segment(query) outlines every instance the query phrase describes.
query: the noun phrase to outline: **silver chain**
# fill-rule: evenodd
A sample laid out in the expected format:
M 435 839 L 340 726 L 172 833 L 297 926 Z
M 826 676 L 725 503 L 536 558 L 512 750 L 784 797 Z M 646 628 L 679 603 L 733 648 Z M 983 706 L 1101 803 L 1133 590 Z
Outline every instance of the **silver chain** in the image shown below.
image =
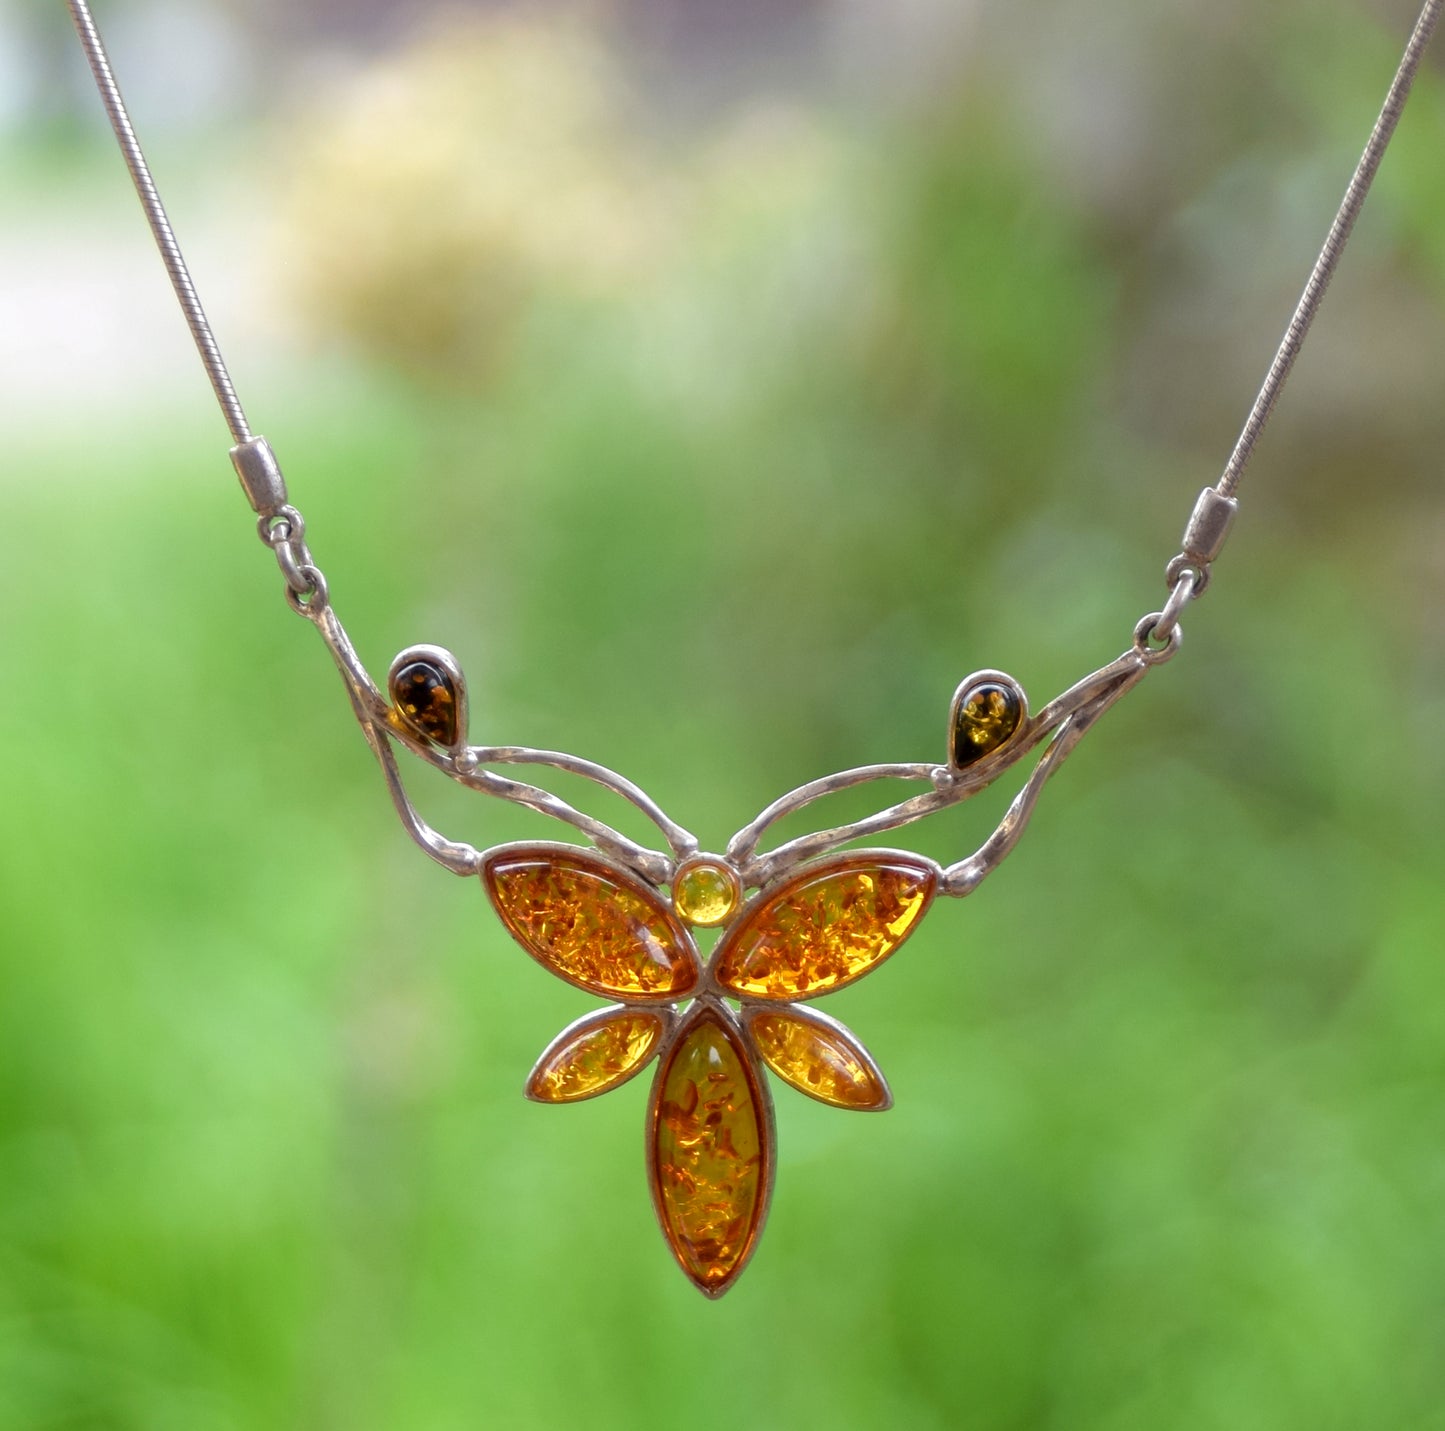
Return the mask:
M 1445 0 L 1426 0 L 1381 111 L 1261 389 L 1216 488 L 1222 498 L 1235 498 L 1246 466 L 1288 378 L 1334 274 L 1386 150 L 1394 134 L 1428 44 L 1445 8 Z
M 251 431 L 137 138 L 87 0 L 68 0 L 72 18 L 112 127 L 177 298 L 234 441 L 239 444 L 251 438 Z
M 329 606 L 327 582 L 304 541 L 305 523 L 299 511 L 288 503 L 284 477 L 267 440 L 252 432 L 133 127 L 102 40 L 86 0 L 67 0 L 86 58 L 176 296 L 234 442 L 231 456 L 242 486 L 257 516 L 260 539 L 272 550 L 284 578 L 286 600 L 293 610 L 315 622 Z
M 1278 349 L 1218 484 L 1201 492 L 1184 535 L 1181 551 L 1168 564 L 1165 577 L 1171 596 L 1147 629 L 1149 642 L 1169 644 L 1155 651 L 1155 659 L 1166 659 L 1177 649 L 1180 617 L 1189 604 L 1203 595 L 1209 584 L 1212 564 L 1222 549 L 1238 505 L 1237 493 L 1245 470 L 1304 344 L 1401 116 L 1427 46 L 1445 8 L 1445 0 L 1426 0 L 1413 30 L 1383 106 Z
M 1180 648 L 1182 612 L 1209 588 L 1212 564 L 1222 549 L 1238 506 L 1237 492 L 1244 472 L 1302 348 L 1400 118 L 1429 41 L 1445 9 L 1445 0 L 1425 0 L 1380 114 L 1279 347 L 1218 484 L 1202 491 L 1188 523 L 1180 551 L 1165 568 L 1169 596 L 1163 609 L 1143 617 L 1135 630 L 1134 649 L 1153 665 L 1168 659 Z M 180 306 L 235 443 L 231 455 L 243 488 L 259 518 L 262 540 L 273 550 L 286 582 L 286 596 L 292 608 L 314 620 L 329 606 L 325 578 L 312 560 L 304 540 L 304 520 L 288 500 L 280 469 L 266 439 L 252 434 L 141 149 L 87 0 L 67 0 L 82 46 Z

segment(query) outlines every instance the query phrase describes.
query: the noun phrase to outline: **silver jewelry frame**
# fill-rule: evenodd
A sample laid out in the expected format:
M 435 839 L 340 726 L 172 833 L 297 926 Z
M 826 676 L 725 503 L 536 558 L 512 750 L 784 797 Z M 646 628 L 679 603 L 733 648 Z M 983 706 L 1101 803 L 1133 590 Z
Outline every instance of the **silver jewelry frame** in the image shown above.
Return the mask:
M 1024 701 L 1020 724 L 1000 746 L 962 769 L 945 761 L 869 765 L 808 781 L 774 801 L 734 835 L 716 861 L 734 873 L 744 891 L 770 885 L 795 868 L 863 839 L 904 827 L 971 798 L 1043 745 L 1043 753 L 996 828 L 976 851 L 941 870 L 938 893 L 958 898 L 972 893 L 1018 844 L 1044 787 L 1099 718 L 1177 647 L 1178 627 L 1163 650 L 1149 647 L 1156 613 L 1142 621 L 1133 646 L 1030 716 L 1022 686 L 1008 674 L 991 669 L 974 673 L 959 685 L 950 704 L 951 715 L 979 682 L 1006 683 Z M 423 818 L 407 791 L 395 750 L 398 746 L 468 789 L 528 808 L 569 825 L 597 850 L 652 886 L 669 886 L 680 863 L 703 854 L 700 842 L 632 781 L 597 763 L 566 753 L 521 746 L 478 746 L 468 743 L 466 682 L 460 663 L 444 648 L 423 645 L 406 648 L 391 665 L 392 674 L 415 661 L 431 661 L 454 685 L 459 734 L 454 746 L 442 746 L 407 725 L 387 693 L 371 678 L 328 600 L 299 608 L 314 622 L 341 673 L 357 721 L 377 758 L 396 812 L 408 834 L 433 860 L 459 876 L 478 875 L 490 852 L 443 836 Z M 640 811 L 659 831 L 665 848 L 646 847 L 539 785 L 497 773 L 493 766 L 532 766 L 568 772 L 610 790 Z M 880 781 L 917 782 L 930 787 L 863 818 L 796 837 L 768 851 L 759 850 L 768 832 L 782 820 L 836 793 Z
M 775 800 L 732 837 L 722 855 L 713 855 L 634 783 L 606 767 L 570 754 L 527 747 L 471 745 L 468 737 L 466 681 L 460 663 L 444 647 L 409 646 L 391 662 L 385 691 L 370 677 L 321 585 L 307 592 L 288 591 L 293 608 L 316 625 L 338 668 L 362 732 L 375 754 L 394 807 L 406 831 L 433 860 L 460 876 L 480 876 L 499 913 L 503 911 L 489 873 L 508 854 L 535 853 L 539 859 L 611 879 L 659 912 L 698 976 L 693 985 L 677 993 L 632 996 L 590 985 L 549 962 L 508 924 L 509 932 L 546 968 L 596 996 L 622 1000 L 577 1019 L 548 1043 L 527 1078 L 528 1097 L 539 1071 L 565 1042 L 627 1008 L 650 1012 L 663 1023 L 654 1047 L 622 1079 L 561 1102 L 584 1101 L 628 1082 L 657 1060 L 647 1106 L 645 1152 L 650 1198 L 665 1241 L 698 1290 L 715 1299 L 735 1283 L 760 1242 L 770 1209 L 777 1164 L 777 1128 L 766 1063 L 753 1037 L 753 1023 L 766 1010 L 780 1011 L 813 1027 L 833 1031 L 861 1054 L 891 1107 L 892 1091 L 868 1051 L 849 1029 L 804 1005 L 832 987 L 776 999 L 740 993 L 718 983 L 719 962 L 746 929 L 753 913 L 817 873 L 903 862 L 927 875 L 925 902 L 897 943 L 901 944 L 938 894 L 962 898 L 972 893 L 1018 844 L 1045 785 L 1101 716 L 1180 646 L 1178 621 L 1161 637 L 1158 612 L 1139 621 L 1130 650 L 1078 682 L 1031 716 L 1024 688 L 1009 674 L 986 668 L 960 682 L 949 705 L 949 756 L 962 707 L 983 683 L 1002 685 L 1018 699 L 1018 720 L 991 749 L 962 766 L 949 760 L 864 766 L 809 781 Z M 656 1143 L 665 1087 L 678 1043 L 709 1012 L 718 1019 L 737 1048 L 754 1101 L 763 1168 L 747 1244 L 720 1284 L 708 1286 L 689 1270 L 669 1230 Z M 421 815 L 405 787 L 398 747 L 467 788 L 561 820 L 589 844 L 526 840 L 483 849 L 439 834 Z M 1042 751 L 996 828 L 976 851 L 947 866 L 907 851 L 854 847 L 854 842 L 903 827 L 967 800 L 1038 751 Z M 663 849 L 644 846 L 541 786 L 497 772 L 497 767 L 530 766 L 567 772 L 610 790 L 645 815 L 662 836 Z M 707 959 L 669 895 L 680 866 L 710 861 L 735 881 L 737 901 Z M 880 781 L 916 782 L 928 787 L 857 820 L 804 834 L 763 851 L 766 836 L 779 822 L 836 793 Z M 415 662 L 426 662 L 450 692 L 457 724 L 448 743 L 439 743 L 410 722 L 394 697 L 397 674 Z

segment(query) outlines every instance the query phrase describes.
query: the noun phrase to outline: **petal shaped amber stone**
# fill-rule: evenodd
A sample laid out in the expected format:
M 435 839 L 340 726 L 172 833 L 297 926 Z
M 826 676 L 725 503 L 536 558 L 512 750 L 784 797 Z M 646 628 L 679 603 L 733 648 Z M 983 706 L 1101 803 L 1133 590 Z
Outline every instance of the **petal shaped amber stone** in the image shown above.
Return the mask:
M 503 846 L 489 854 L 481 871 L 487 892 L 509 932 L 533 957 L 567 981 L 587 991 L 605 996 L 669 1001 L 692 991 L 699 975 L 690 939 L 669 909 L 641 881 L 588 853 L 567 846 Z
M 758 1052 L 771 1069 L 797 1090 L 834 1107 L 871 1111 L 884 1109 L 891 1105 L 890 1092 L 876 1066 L 852 1036 L 832 1021 L 769 1010 L 757 1013 L 748 1024 Z
M 932 900 L 936 885 L 936 869 L 930 863 L 902 855 L 861 852 L 811 867 L 758 896 L 715 953 L 716 981 L 732 992 L 758 999 L 792 1000 L 817 996 L 847 984 L 875 967 L 905 940 Z
M 590 1098 L 614 1088 L 638 1072 L 656 1048 L 663 1031 L 663 1020 L 655 1013 L 629 1009 L 610 1009 L 584 1018 L 563 1031 L 544 1052 L 527 1080 L 526 1096 L 541 1102 L 563 1103 Z
M 739 1275 L 761 1231 L 771 1182 L 772 1150 L 766 1091 L 751 1058 L 728 1021 L 715 1008 L 703 1007 L 684 1029 L 656 1077 L 650 1113 L 650 1171 L 654 1203 L 671 1250 L 689 1279 L 710 1298 L 721 1295 Z

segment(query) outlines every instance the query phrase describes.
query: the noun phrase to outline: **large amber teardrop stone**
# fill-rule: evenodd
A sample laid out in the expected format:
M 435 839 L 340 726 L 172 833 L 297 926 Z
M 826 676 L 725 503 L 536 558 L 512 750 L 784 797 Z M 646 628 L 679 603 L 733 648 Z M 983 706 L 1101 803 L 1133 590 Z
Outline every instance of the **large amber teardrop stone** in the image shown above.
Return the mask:
M 414 734 L 446 747 L 454 746 L 459 738 L 458 693 L 450 674 L 439 663 L 418 659 L 391 673 L 389 691 L 393 704 L 393 717 Z
M 950 737 L 949 763 L 958 768 L 967 767 L 999 749 L 1013 737 L 1024 718 L 1024 703 L 1017 690 L 1001 681 L 983 680 L 960 692 L 956 699 Z
M 597 1096 L 627 1081 L 643 1067 L 660 1040 L 665 1025 L 658 1013 L 629 1009 L 610 1009 L 588 1016 L 569 1027 L 545 1050 L 528 1079 L 526 1093 L 529 1098 L 543 1102 L 558 1103 L 579 1101 Z
M 808 867 L 773 889 L 763 891 L 724 938 L 714 956 L 716 981 L 730 992 L 753 998 L 789 1001 L 818 996 L 848 984 L 873 969 L 904 942 L 926 910 L 936 889 L 937 870 L 929 861 L 905 855 L 859 852 Z
M 698 980 L 698 968 L 692 940 L 660 897 L 635 877 L 595 855 L 574 847 L 539 844 L 497 847 L 486 856 L 481 873 L 486 890 L 510 934 L 538 961 L 571 984 L 605 997 L 666 1001 L 691 992 Z
M 867 1111 L 883 1110 L 891 1106 L 891 1095 L 876 1065 L 849 1032 L 833 1021 L 825 1021 L 819 1016 L 767 1009 L 756 1013 L 747 1024 L 760 1055 L 771 1069 L 798 1091 L 834 1107 Z
M 754 1063 L 725 1014 L 705 1005 L 683 1030 L 657 1075 L 650 1110 L 649 1145 L 651 1186 L 655 1206 L 671 1251 L 688 1277 L 708 1297 L 718 1297 L 735 1281 L 755 1246 L 766 1215 L 772 1172 L 771 1124 L 766 1091 Z

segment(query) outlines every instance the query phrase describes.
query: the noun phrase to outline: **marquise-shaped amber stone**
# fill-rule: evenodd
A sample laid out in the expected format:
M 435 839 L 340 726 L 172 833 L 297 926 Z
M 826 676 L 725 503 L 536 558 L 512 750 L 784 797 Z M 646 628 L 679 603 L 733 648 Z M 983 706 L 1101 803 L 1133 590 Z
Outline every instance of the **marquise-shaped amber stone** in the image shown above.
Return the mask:
M 723 1014 L 704 1006 L 683 1031 L 656 1076 L 650 1113 L 650 1172 L 654 1202 L 670 1248 L 685 1273 L 706 1295 L 716 1297 L 726 1290 L 741 1271 L 762 1229 L 771 1180 L 772 1150 L 766 1090 L 749 1054 Z
M 715 956 L 715 978 L 726 989 L 748 997 L 789 1001 L 828 993 L 872 970 L 905 940 L 929 905 L 936 887 L 936 869 L 930 863 L 901 855 L 861 852 L 806 869 L 773 890 L 763 890 L 721 944 Z
M 564 1030 L 545 1050 L 528 1079 L 526 1095 L 538 1101 L 559 1103 L 577 1101 L 598 1095 L 628 1080 L 644 1065 L 657 1046 L 665 1025 L 656 1013 L 630 1009 L 612 1010 L 589 1016 Z
M 635 878 L 583 850 L 545 846 L 504 846 L 490 853 L 481 871 L 487 892 L 509 932 L 536 959 L 568 982 L 599 995 L 639 999 L 671 1000 L 690 992 L 697 983 L 698 972 L 690 938 L 661 899 Z
M 756 1048 L 767 1065 L 784 1080 L 803 1093 L 835 1107 L 872 1111 L 889 1107 L 891 1099 L 886 1083 L 870 1058 L 852 1036 L 834 1023 L 769 1009 L 756 1014 L 748 1023 Z

